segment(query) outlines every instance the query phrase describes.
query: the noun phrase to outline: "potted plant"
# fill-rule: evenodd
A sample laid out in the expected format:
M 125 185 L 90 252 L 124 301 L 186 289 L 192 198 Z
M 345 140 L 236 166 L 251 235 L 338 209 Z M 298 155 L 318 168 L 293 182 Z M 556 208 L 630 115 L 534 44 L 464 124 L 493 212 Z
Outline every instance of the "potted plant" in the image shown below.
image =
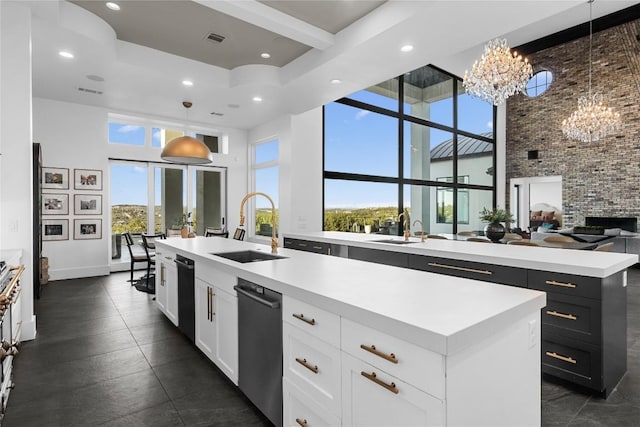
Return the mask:
M 501 223 L 509 223 L 513 221 L 513 215 L 508 211 L 497 207 L 491 210 L 490 210 L 485 207 L 480 213 L 480 219 L 483 221 L 489 223 L 484 227 L 485 236 L 494 242 L 496 242 L 503 238 L 505 234 L 505 226 Z

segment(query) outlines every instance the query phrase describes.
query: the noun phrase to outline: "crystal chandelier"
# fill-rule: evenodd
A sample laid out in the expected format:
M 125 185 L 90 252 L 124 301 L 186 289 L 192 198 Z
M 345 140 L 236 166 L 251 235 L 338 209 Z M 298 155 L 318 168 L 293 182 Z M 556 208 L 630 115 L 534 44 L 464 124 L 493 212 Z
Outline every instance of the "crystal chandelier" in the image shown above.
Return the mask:
M 588 142 L 597 141 L 606 136 L 619 130 L 621 122 L 619 113 L 615 112 L 612 108 L 604 105 L 603 96 L 598 93 L 592 94 L 592 4 L 594 0 L 589 0 L 590 10 L 589 61 L 589 77 L 588 96 L 580 97 L 578 101 L 578 109 L 562 122 L 562 132 L 566 137 L 583 142 Z
M 485 46 L 484 53 L 479 61 L 475 61 L 470 72 L 465 70 L 463 85 L 467 93 L 498 106 L 502 104 L 509 97 L 524 90 L 532 75 L 532 68 L 528 60 L 509 48 L 505 39 L 494 39 Z

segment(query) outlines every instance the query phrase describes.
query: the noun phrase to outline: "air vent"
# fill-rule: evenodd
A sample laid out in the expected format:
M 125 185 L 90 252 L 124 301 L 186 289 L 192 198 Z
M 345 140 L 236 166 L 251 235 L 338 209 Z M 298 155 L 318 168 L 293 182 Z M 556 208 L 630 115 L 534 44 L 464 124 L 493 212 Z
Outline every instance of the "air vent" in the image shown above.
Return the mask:
M 214 33 L 209 33 L 206 38 L 211 41 L 219 43 L 221 43 L 225 38 L 224 36 Z
M 86 88 L 80 87 L 78 89 L 79 91 L 93 94 L 98 95 L 102 95 L 103 93 L 103 91 Z
M 225 114 L 223 113 L 215 112 L 211 112 L 210 115 L 218 116 L 222 116 Z

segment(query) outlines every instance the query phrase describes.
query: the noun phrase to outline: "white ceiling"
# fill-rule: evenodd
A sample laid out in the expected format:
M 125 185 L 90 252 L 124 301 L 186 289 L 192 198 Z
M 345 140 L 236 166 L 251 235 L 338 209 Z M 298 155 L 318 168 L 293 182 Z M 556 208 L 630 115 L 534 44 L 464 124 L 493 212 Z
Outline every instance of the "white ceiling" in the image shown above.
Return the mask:
M 497 36 L 506 36 L 511 45 L 518 45 L 587 21 L 589 14 L 586 0 L 542 1 L 348 1 L 340 0 L 306 1 L 203 0 L 194 1 L 120 1 L 122 8 L 119 12 L 108 11 L 102 1 L 20 1 L 32 9 L 33 96 L 110 108 L 114 112 L 182 121 L 186 118 L 182 101 L 192 101 L 188 120 L 212 128 L 235 128 L 248 129 L 283 115 L 301 113 L 361 89 L 430 63 L 460 75 L 481 54 L 484 43 Z M 630 6 L 637 2 L 599 0 L 593 4 L 594 19 Z M 208 30 L 228 37 L 218 46 L 203 38 Z M 74 59 L 62 59 L 57 52 L 64 49 L 74 52 Z M 402 54 L 399 47 L 408 43 L 414 45 L 414 51 Z M 258 55 L 267 49 L 273 57 L 266 60 Z M 194 81 L 192 88 L 181 85 L 184 78 Z M 94 81 L 86 76 L 101 76 L 105 81 Z M 99 96 L 77 88 L 103 92 Z M 263 97 L 261 104 L 251 100 L 254 96 Z M 330 83 L 335 78 L 342 80 L 340 84 Z

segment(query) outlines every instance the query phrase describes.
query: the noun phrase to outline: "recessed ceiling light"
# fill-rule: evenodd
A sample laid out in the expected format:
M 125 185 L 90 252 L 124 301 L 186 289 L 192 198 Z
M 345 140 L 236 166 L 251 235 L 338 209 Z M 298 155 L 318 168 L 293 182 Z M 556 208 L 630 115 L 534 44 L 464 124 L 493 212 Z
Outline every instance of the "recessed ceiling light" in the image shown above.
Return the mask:
M 333 84 L 340 84 L 342 81 L 339 79 L 332 79 L 330 82 Z
M 116 3 L 112 2 L 107 2 L 106 5 L 109 9 L 116 11 L 118 11 L 120 10 L 120 6 Z
M 407 45 L 402 46 L 400 50 L 403 52 L 409 52 L 413 50 L 414 48 L 414 46 L 412 45 L 407 44 Z
M 261 53 L 261 57 L 265 59 L 268 59 L 272 56 L 269 53 L 265 52 L 263 53 Z
M 195 84 L 192 81 L 188 80 L 183 80 L 182 83 L 183 85 L 188 86 L 192 86 Z
M 71 52 L 65 51 L 59 51 L 59 55 L 65 58 L 74 58 L 74 56 Z
M 253 101 L 258 102 L 262 102 L 263 99 L 261 98 L 262 97 L 257 96 L 253 97 Z

